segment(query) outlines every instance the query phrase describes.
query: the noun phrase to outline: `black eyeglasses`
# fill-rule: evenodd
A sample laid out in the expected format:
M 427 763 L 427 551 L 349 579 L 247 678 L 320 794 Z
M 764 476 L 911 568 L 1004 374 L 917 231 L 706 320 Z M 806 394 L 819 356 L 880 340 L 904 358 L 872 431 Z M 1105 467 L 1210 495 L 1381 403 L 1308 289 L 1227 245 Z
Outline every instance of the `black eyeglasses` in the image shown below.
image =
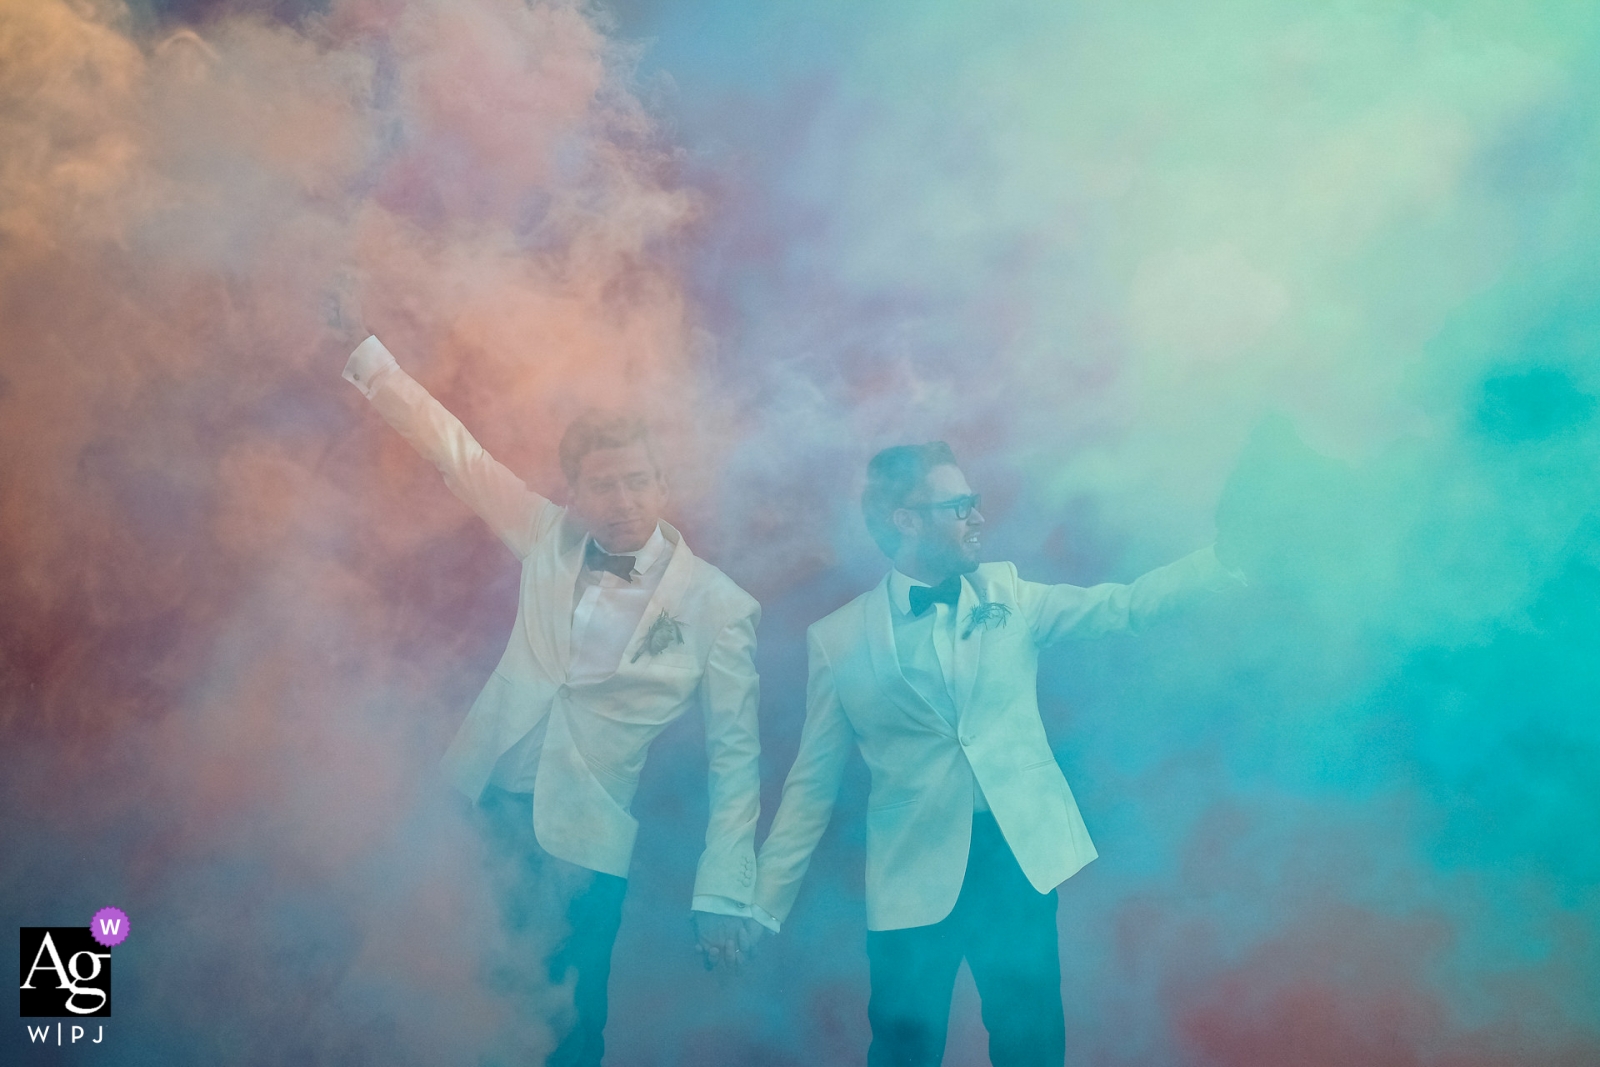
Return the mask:
M 931 511 L 948 509 L 952 511 L 956 520 L 961 521 L 966 520 L 972 512 L 980 507 L 981 499 L 981 494 L 972 494 L 943 501 L 926 504 L 914 505 L 904 505 L 908 510 Z

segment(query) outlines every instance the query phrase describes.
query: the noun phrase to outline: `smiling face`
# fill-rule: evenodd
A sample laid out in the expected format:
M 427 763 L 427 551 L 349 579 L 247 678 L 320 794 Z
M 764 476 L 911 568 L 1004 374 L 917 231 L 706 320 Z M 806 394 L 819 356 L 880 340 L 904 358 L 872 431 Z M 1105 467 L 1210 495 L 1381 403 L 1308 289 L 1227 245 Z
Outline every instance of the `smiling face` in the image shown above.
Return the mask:
M 981 537 L 985 519 L 975 506 L 962 519 L 954 508 L 929 506 L 971 497 L 972 491 L 961 469 L 949 463 L 930 468 L 921 488 L 894 513 L 894 522 L 903 537 L 896 559 L 903 573 L 933 585 L 953 575 L 971 573 L 981 560 Z
M 665 483 L 646 444 L 635 443 L 617 447 L 597 448 L 584 454 L 578 462 L 577 476 L 571 483 L 571 509 L 603 549 L 610 553 L 627 554 L 640 550 L 656 529 L 667 495 Z

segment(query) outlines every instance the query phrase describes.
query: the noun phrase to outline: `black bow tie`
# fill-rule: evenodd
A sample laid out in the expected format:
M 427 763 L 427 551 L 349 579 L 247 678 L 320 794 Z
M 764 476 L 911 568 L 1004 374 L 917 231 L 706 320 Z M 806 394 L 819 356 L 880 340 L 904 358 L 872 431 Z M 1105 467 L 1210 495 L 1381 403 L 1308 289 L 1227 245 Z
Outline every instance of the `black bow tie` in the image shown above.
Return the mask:
M 961 588 L 961 577 L 958 575 L 948 578 L 936 586 L 913 586 L 908 590 L 911 613 L 915 616 L 920 616 L 930 610 L 935 603 L 944 603 L 954 608 L 958 601 Z
M 606 553 L 592 538 L 588 541 L 585 553 L 585 565 L 589 570 L 609 572 L 630 583 L 634 580 L 636 557 L 632 555 L 614 555 Z

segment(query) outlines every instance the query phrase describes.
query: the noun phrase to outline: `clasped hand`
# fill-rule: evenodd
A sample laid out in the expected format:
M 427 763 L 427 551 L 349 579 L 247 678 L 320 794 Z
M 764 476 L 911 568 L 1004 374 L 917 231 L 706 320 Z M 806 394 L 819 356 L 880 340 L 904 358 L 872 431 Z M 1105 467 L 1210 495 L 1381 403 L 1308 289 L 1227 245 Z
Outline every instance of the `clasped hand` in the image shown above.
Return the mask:
M 726 969 L 735 974 L 741 973 L 744 963 L 753 956 L 755 947 L 769 931 L 758 922 L 751 918 L 693 911 L 692 922 L 697 942 L 696 950 L 700 953 L 707 970 Z

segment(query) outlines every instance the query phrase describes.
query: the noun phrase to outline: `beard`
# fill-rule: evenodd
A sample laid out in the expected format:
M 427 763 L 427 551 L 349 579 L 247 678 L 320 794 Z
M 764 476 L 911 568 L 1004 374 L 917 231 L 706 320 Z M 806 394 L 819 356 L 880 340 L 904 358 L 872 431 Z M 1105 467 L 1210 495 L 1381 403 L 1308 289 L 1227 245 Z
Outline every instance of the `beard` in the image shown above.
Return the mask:
M 918 545 L 917 562 L 925 572 L 949 575 L 959 575 L 971 573 L 979 566 L 979 560 L 966 552 L 964 544 L 956 538 L 931 543 L 923 542 Z

